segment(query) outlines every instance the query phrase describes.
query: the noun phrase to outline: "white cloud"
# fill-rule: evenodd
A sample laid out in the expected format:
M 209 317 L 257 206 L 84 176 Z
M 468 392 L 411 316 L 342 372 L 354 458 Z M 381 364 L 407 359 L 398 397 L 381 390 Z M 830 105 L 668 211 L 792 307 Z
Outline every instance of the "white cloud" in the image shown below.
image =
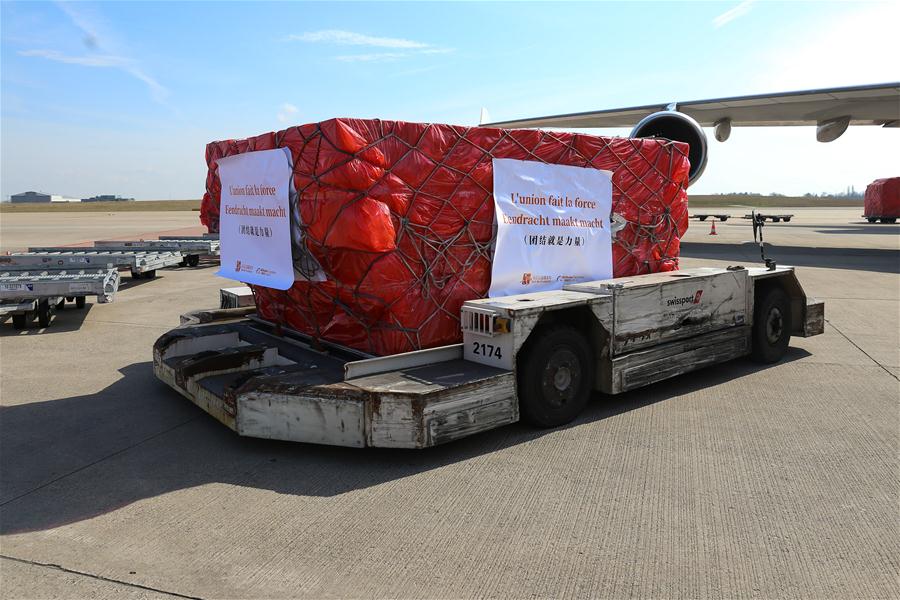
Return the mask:
M 289 103 L 285 103 L 281 105 L 279 112 L 276 115 L 279 122 L 286 123 L 294 119 L 299 110 L 297 107 Z
M 715 17 L 712 22 L 715 28 L 719 28 L 736 19 L 748 13 L 752 6 L 755 0 L 745 0 L 735 7 Z
M 383 52 L 374 52 L 333 56 L 334 59 L 343 62 L 385 62 L 422 55 L 434 55 L 451 53 L 455 49 L 436 47 L 427 43 L 407 39 L 372 36 L 355 32 L 340 30 L 322 30 L 313 32 L 307 32 L 287 36 L 285 40 L 348 46 L 361 46 L 375 48 L 382 48 L 403 51 Z
M 20 51 L 19 54 L 23 56 L 38 57 L 67 64 L 72 64 L 91 67 L 121 67 L 127 63 L 126 59 L 118 56 L 104 55 L 70 56 L 54 50 L 35 49 L 31 50 Z
M 124 57 L 111 55 L 95 54 L 79 56 L 68 55 L 54 50 L 36 49 L 19 51 L 21 56 L 38 57 L 57 62 L 95 68 L 113 68 L 121 70 L 142 82 L 149 88 L 154 99 L 162 103 L 169 94 L 169 90 L 143 71 L 129 59 Z
M 322 31 L 308 32 L 286 36 L 289 41 L 301 41 L 311 43 L 326 43 L 344 45 L 366 46 L 388 48 L 420 49 L 429 48 L 430 44 L 401 38 L 379 37 L 341 30 L 320 30 Z
M 334 59 L 344 62 L 376 62 L 396 60 L 408 56 L 406 53 L 371 53 L 369 54 L 343 55 L 335 56 Z
M 26 50 L 18 53 L 24 56 L 37 57 L 62 63 L 88 67 L 118 69 L 145 84 L 150 91 L 152 98 L 163 105 L 170 91 L 150 75 L 133 59 L 114 51 L 110 52 L 105 46 L 109 45 L 109 36 L 101 32 L 101 28 L 96 21 L 81 10 L 76 10 L 73 2 L 58 2 L 57 7 L 68 16 L 74 26 L 84 34 L 84 44 L 90 50 L 101 51 L 79 56 L 69 55 L 53 50 L 40 49 Z

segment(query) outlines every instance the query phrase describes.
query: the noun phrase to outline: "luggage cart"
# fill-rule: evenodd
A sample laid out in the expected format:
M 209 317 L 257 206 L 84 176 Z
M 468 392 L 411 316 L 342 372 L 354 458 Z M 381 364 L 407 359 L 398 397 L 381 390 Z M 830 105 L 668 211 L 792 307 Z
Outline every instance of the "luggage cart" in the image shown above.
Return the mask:
M 117 269 L 113 267 L 90 269 L 49 269 L 29 267 L 16 267 L 2 266 L 0 270 L 0 316 L 12 315 L 13 326 L 17 329 L 22 329 L 37 316 L 41 327 L 48 327 L 55 311 L 64 308 L 66 301 L 74 301 L 77 308 L 84 308 L 86 304 L 86 296 L 96 295 L 99 304 L 113 301 L 119 285 L 120 279 Z
M 585 406 L 592 391 L 614 395 L 746 355 L 766 364 L 781 360 L 792 336 L 814 336 L 824 332 L 824 304 L 806 296 L 791 266 L 699 268 L 567 285 L 559 290 L 467 301 L 461 308 L 462 344 L 378 357 L 315 339 L 248 315 L 253 307 L 199 311 L 182 316 L 182 325 L 161 336 L 153 346 L 154 375 L 241 436 L 359 447 L 425 448 L 522 420 L 541 427 L 559 426 L 573 420 Z
M 220 248 L 218 240 L 208 239 L 179 239 L 124 241 L 108 240 L 94 241 L 94 248 L 101 249 L 105 251 L 130 251 L 135 249 L 144 250 L 165 250 L 182 252 L 184 258 L 181 266 L 197 267 L 202 256 L 219 256 Z
M 0 257 L 0 269 L 6 265 L 43 266 L 47 268 L 81 268 L 101 264 L 111 264 L 118 268 L 128 268 L 133 279 L 145 278 L 150 279 L 155 278 L 157 269 L 179 265 L 184 258 L 181 252 L 164 250 L 144 251 L 140 250 L 124 251 L 103 250 L 90 248 L 81 249 L 69 247 L 31 247 L 28 252 L 20 252 Z

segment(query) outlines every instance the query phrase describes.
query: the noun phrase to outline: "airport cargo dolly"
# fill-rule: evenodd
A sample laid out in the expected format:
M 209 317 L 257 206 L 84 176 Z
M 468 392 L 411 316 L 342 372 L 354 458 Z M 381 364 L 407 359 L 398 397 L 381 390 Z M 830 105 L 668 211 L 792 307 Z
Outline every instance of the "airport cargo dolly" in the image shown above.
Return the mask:
M 725 222 L 732 215 L 723 213 L 696 213 L 689 215 L 689 218 L 695 218 L 702 222 L 711 217 L 720 221 Z
M 377 358 L 286 330 L 256 318 L 253 307 L 199 311 L 183 316 L 183 324 L 160 337 L 154 345 L 154 371 L 157 377 L 242 436 L 359 447 L 421 448 L 444 443 L 523 419 L 536 426 L 553 427 L 572 421 L 586 405 L 592 389 L 609 395 L 625 392 L 711 365 L 747 355 L 761 362 L 775 362 L 784 355 L 791 335 L 807 337 L 824 332 L 824 304 L 806 297 L 792 267 L 755 268 L 733 267 L 691 269 L 569 285 L 560 290 L 468 301 L 461 308 L 463 343 Z
M 157 269 L 180 265 L 184 259 L 182 252 L 166 250 L 146 250 L 136 249 L 124 251 L 108 249 L 61 247 L 31 247 L 28 252 L 19 252 L 0 257 L 0 268 L 6 264 L 28 266 L 39 266 L 60 268 L 67 267 L 75 268 L 99 265 L 111 265 L 117 268 L 128 268 L 133 279 L 144 278 L 155 278 Z
M 114 268 L 72 269 L 51 269 L 28 267 L 0 266 L 0 316 L 12 315 L 13 326 L 17 329 L 22 329 L 37 316 L 41 328 L 49 326 L 52 316 L 56 310 L 64 308 L 66 300 L 75 302 L 77 308 L 84 308 L 87 296 L 96 295 L 99 303 L 111 302 L 117 292 L 120 280 L 118 271 Z
M 198 239 L 183 238 L 146 240 L 125 241 L 113 240 L 94 241 L 94 248 L 106 251 L 133 251 L 134 249 L 152 251 L 164 250 L 181 252 L 183 256 L 181 266 L 198 266 L 201 258 L 205 256 L 220 256 L 220 245 L 219 240 L 202 238 Z
M 781 221 L 790 222 L 794 215 L 792 214 L 774 214 L 755 212 L 756 213 L 744 215 L 742 218 L 748 220 L 759 220 L 764 221 L 768 219 L 773 223 L 777 223 Z

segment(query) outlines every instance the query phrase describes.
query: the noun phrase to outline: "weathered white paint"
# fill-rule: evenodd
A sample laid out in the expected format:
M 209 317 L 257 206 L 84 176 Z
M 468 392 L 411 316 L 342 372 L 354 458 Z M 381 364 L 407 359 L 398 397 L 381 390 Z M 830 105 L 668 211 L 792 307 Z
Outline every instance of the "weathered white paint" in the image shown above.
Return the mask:
M 374 358 L 348 362 L 344 366 L 344 379 L 348 380 L 359 377 L 396 370 L 460 359 L 463 355 L 461 343 L 439 347 Z
M 618 355 L 659 344 L 733 326 L 741 326 L 749 322 L 748 285 L 747 271 L 709 268 L 647 275 L 572 285 L 571 289 L 612 294 L 614 298 L 612 338 L 613 355 Z
M 237 411 L 236 430 L 240 435 L 262 438 L 342 446 L 365 447 L 365 403 L 357 399 L 309 396 L 302 394 L 250 393 L 238 396 L 236 405 Z
M 164 361 L 172 358 L 190 355 L 212 350 L 218 350 L 239 345 L 241 341 L 237 332 L 226 332 L 207 335 L 180 338 L 166 347 L 159 358 Z
M 750 326 L 730 328 L 633 352 L 612 360 L 611 381 L 605 383 L 603 392 L 615 394 L 635 389 L 711 365 L 720 363 L 748 354 L 750 350 Z

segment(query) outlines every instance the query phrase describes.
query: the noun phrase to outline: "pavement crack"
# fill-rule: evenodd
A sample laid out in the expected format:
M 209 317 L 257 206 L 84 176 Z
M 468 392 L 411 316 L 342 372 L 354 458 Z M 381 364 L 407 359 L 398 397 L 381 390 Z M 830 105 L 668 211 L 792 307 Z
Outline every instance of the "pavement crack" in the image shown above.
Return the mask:
M 149 436 L 130 445 L 95 460 L 87 464 L 59 476 L 32 489 L 0 503 L 0 507 L 4 506 L 42 489 L 72 475 L 87 469 L 111 458 L 121 454 L 156 438 L 166 434 L 192 422 L 201 417 L 195 416 L 174 426 Z
M 826 319 L 826 322 L 836 331 L 849 342 L 871 360 L 889 375 L 896 380 L 900 381 L 898 377 L 857 344 L 830 321 Z
M 28 565 L 52 569 L 71 574 L 79 575 L 93 579 L 157 593 L 179 598 L 183 598 L 193 600 L 203 600 L 203 598 L 196 596 L 192 596 L 125 581 L 64 567 L 53 563 L 46 563 L 14 557 L 6 555 L 0 554 L 0 558 Z

